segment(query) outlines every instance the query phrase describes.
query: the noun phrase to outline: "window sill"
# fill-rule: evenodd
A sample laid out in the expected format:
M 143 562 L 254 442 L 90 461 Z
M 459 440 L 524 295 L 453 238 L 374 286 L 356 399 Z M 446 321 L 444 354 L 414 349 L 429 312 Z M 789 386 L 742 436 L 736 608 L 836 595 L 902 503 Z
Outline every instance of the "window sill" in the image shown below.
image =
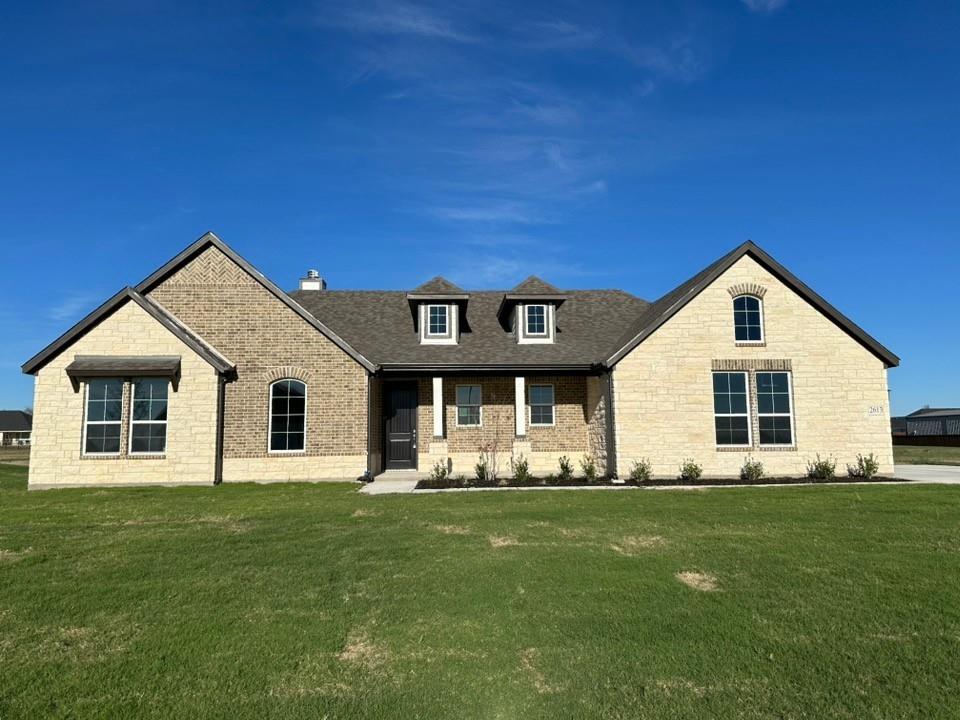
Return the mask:
M 765 347 L 766 345 L 765 341 L 736 341 L 735 344 L 736 347 Z
M 796 445 L 760 445 L 757 449 L 761 452 L 796 452 L 798 449 Z
M 307 455 L 307 450 L 268 450 L 268 456 L 303 456 Z
M 118 459 L 124 457 L 119 453 L 81 453 L 81 460 L 103 460 Z
M 754 449 L 752 445 L 719 445 L 714 447 L 717 452 L 740 452 L 749 451 Z
M 161 460 L 166 459 L 166 453 L 128 453 L 127 457 L 130 459 L 139 460 Z

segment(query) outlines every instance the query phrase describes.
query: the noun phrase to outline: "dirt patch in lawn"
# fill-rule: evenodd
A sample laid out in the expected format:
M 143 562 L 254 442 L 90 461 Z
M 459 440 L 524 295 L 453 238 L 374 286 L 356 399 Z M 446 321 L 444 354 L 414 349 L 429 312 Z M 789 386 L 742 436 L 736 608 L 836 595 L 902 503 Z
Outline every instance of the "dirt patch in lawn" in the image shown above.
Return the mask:
M 704 573 L 689 571 L 677 572 L 675 576 L 678 581 L 698 591 L 707 592 L 717 591 L 719 589 L 717 578 L 709 573 Z
M 357 509 L 352 513 L 351 517 L 357 518 L 370 517 L 375 517 L 379 515 L 379 513 L 374 511 L 363 509 Z
M 457 525 L 432 525 L 432 529 L 444 534 L 453 535 L 466 535 L 470 533 L 469 528 Z
M 496 536 L 492 535 L 487 537 L 491 547 L 496 548 L 521 545 L 520 543 L 516 538 L 508 536 Z
M 368 670 L 374 670 L 382 666 L 389 658 L 387 650 L 382 646 L 372 641 L 365 630 L 359 630 L 350 633 L 338 657 L 340 661 L 350 665 L 361 667 Z
M 7 550 L 0 548 L 0 562 L 14 562 L 23 558 L 32 552 L 32 548 L 29 547 L 19 551 Z
M 631 556 L 641 554 L 648 551 L 662 547 L 666 544 L 666 540 L 662 536 L 650 535 L 643 535 L 641 536 L 627 536 L 623 538 L 617 543 L 610 545 L 610 548 L 621 555 Z
M 535 648 L 526 648 L 520 655 L 520 665 L 522 670 L 530 677 L 534 687 L 539 694 L 549 694 L 557 692 L 559 690 L 548 683 L 545 677 L 538 667 L 539 651 Z

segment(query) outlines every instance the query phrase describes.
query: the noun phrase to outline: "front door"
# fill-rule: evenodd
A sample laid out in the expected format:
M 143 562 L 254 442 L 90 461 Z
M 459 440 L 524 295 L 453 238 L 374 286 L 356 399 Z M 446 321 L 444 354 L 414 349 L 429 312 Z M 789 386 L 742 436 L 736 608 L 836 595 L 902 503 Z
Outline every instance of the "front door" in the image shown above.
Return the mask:
M 385 443 L 386 469 L 417 469 L 417 385 L 413 383 L 389 383 L 385 389 L 384 407 L 385 421 Z

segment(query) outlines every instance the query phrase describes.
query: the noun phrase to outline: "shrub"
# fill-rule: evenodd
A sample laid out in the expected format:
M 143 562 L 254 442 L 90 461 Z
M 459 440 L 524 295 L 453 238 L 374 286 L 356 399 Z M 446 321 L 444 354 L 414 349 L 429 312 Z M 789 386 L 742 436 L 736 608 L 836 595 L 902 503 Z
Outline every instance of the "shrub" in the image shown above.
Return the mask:
M 808 463 L 807 470 L 808 477 L 819 480 L 829 480 L 835 478 L 836 461 L 829 457 L 825 458 L 821 458 L 817 453 L 816 460 Z
M 758 460 L 754 460 L 751 456 L 747 456 L 741 469 L 740 474 L 741 480 L 751 483 L 757 482 L 763 477 L 764 473 L 763 463 Z
M 521 454 L 519 457 L 511 461 L 513 476 L 517 484 L 523 485 L 530 484 L 533 479 L 530 473 L 528 460 Z
M 875 476 L 879 469 L 879 462 L 875 457 L 873 453 L 868 454 L 870 455 L 864 456 L 858 453 L 856 466 L 847 465 L 848 476 L 857 478 L 870 479 Z
M 481 486 L 488 484 L 489 480 L 489 469 L 485 455 L 481 453 L 478 463 L 475 466 L 475 475 L 474 480 L 476 485 Z
M 560 482 L 569 482 L 573 476 L 573 466 L 568 456 L 564 455 L 559 458 L 559 472 L 557 478 Z
M 585 454 L 581 460 L 580 465 L 583 472 L 584 476 L 588 483 L 596 482 L 598 473 L 595 458 L 590 454 Z
M 630 469 L 629 476 L 630 480 L 639 484 L 648 483 L 652 478 L 652 466 L 648 458 L 642 458 L 633 462 Z
M 433 466 L 429 474 L 428 479 L 433 482 L 438 483 L 446 481 L 450 476 L 450 471 L 447 462 L 443 461 L 438 461 Z
M 680 479 L 689 482 L 696 482 L 702 475 L 702 466 L 696 462 L 693 458 L 686 458 L 680 466 Z

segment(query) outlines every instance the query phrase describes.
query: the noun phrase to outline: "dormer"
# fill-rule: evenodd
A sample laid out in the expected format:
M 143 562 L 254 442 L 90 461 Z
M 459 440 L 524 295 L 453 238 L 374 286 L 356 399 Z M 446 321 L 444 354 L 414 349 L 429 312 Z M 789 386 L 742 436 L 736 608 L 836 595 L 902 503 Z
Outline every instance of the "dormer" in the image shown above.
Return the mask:
M 551 344 L 555 342 L 556 334 L 556 308 L 568 298 L 559 289 L 535 276 L 530 276 L 503 296 L 498 314 L 502 319 L 506 317 L 510 327 L 513 331 L 518 344 Z
M 416 288 L 406 296 L 411 307 L 420 344 L 454 345 L 458 343 L 462 312 L 469 298 L 466 292 L 443 277 L 437 276 Z

